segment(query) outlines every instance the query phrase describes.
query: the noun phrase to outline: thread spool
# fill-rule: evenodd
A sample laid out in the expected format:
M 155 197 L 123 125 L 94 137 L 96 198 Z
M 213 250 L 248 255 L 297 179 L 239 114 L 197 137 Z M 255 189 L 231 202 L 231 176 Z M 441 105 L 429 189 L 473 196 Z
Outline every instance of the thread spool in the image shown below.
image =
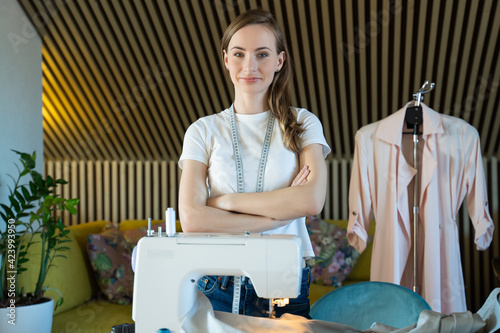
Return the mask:
M 176 218 L 175 211 L 172 207 L 168 207 L 165 213 L 166 225 L 166 233 L 168 237 L 174 236 L 176 232 Z

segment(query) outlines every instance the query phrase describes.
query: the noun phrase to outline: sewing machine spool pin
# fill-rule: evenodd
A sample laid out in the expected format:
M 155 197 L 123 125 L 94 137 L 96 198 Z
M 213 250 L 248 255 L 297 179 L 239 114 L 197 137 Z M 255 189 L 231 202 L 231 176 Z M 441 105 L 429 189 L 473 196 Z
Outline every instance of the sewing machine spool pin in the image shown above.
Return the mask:
M 155 236 L 154 235 L 154 230 L 152 230 L 151 225 L 151 218 L 148 218 L 148 227 L 146 236 L 149 237 Z

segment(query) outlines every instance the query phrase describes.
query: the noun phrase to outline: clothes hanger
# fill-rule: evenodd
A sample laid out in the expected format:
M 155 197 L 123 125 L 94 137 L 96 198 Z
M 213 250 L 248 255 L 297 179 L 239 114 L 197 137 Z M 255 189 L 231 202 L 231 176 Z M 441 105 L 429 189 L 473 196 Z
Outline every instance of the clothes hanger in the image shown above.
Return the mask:
M 421 87 L 417 93 L 413 94 L 414 101 L 414 105 L 407 108 L 405 116 L 406 125 L 408 130 L 413 128 L 413 132 L 403 132 L 403 134 L 414 134 L 418 135 L 423 134 L 418 131 L 418 126 L 423 124 L 423 118 L 422 111 L 421 102 L 424 98 L 423 95 L 428 93 L 432 91 L 435 87 L 435 83 L 431 83 L 429 89 L 425 90 L 429 83 L 428 79 Z

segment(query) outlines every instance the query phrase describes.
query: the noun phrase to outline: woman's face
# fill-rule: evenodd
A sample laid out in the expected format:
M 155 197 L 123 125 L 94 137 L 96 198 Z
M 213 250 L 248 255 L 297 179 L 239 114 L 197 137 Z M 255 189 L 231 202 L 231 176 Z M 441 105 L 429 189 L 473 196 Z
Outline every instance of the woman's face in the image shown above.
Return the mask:
M 285 58 L 284 52 L 278 54 L 274 34 L 265 25 L 248 25 L 237 31 L 230 40 L 227 50 L 224 50 L 224 63 L 229 72 L 232 81 L 235 87 L 235 90 L 246 93 L 266 93 L 268 88 L 272 82 L 276 71 L 280 70 L 283 65 Z

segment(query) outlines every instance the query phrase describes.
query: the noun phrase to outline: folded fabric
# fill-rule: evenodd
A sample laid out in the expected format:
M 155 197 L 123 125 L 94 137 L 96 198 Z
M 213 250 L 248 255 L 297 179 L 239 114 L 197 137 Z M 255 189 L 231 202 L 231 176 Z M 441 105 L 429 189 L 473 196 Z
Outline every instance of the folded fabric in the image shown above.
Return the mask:
M 500 304 L 498 299 L 500 288 L 496 288 L 491 294 L 480 310 L 474 314 L 469 311 L 461 313 L 453 313 L 449 315 L 427 310 L 422 311 L 417 323 L 404 328 L 398 329 L 375 322 L 370 329 L 361 331 L 351 326 L 318 320 L 308 320 L 299 316 L 287 314 L 278 319 L 261 318 L 240 315 L 218 311 L 214 311 L 210 302 L 201 292 L 197 292 L 194 306 L 183 321 L 181 331 L 185 333 L 208 332 L 233 333 L 237 332 L 256 333 L 292 332 L 309 333 L 328 333 L 345 332 L 356 333 L 360 332 L 369 333 L 426 333 L 430 332 L 441 333 L 496 332 L 500 324 Z

